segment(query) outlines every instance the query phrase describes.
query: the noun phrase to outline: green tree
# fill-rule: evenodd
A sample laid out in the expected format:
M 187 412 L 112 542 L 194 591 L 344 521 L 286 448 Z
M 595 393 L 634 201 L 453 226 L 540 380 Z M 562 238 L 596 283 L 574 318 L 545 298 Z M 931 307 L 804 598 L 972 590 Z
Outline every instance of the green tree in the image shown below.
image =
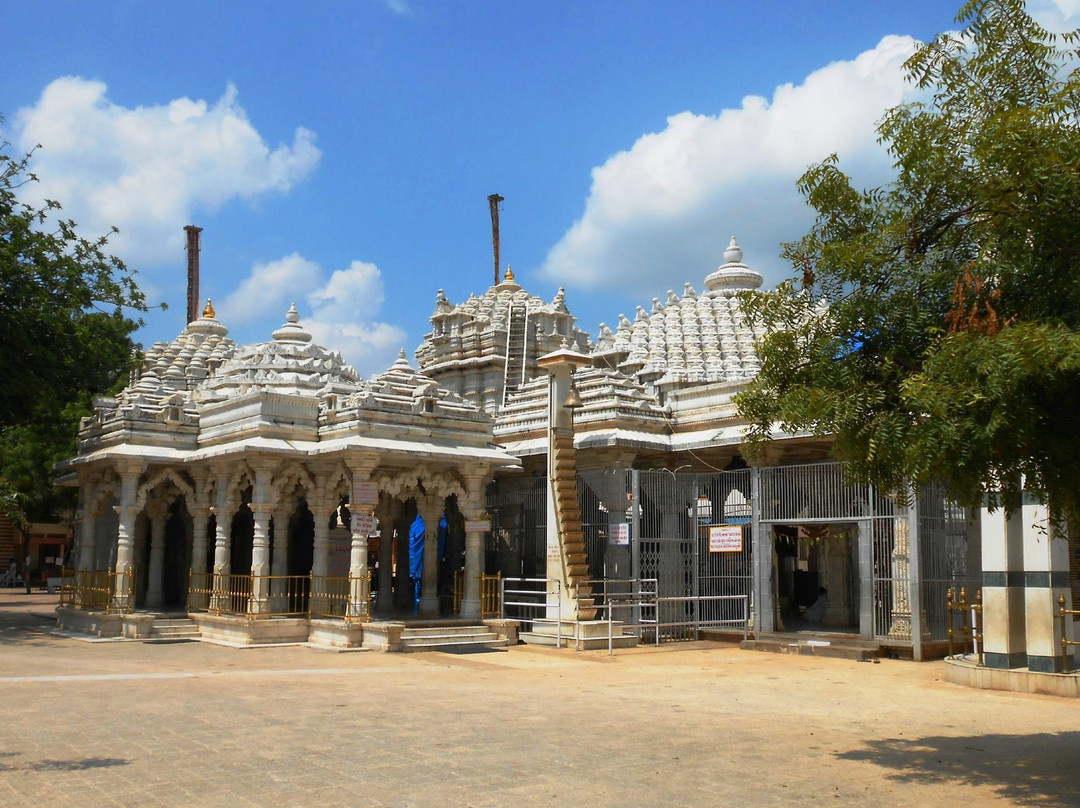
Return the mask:
M 136 347 L 130 336 L 142 323 L 128 316 L 127 311 L 146 311 L 146 303 L 130 272 L 118 258 L 106 254 L 107 236 L 91 241 L 78 236 L 74 222 L 60 217 L 60 205 L 51 199 L 37 206 L 20 199 L 20 190 L 38 179 L 30 170 L 31 155 L 11 156 L 7 142 L 0 144 L 0 394 L 0 503 L 13 518 L 54 518 L 71 499 L 52 486 L 52 463 L 74 453 L 78 418 L 91 412 L 92 397 L 109 391 L 125 378 Z
M 879 136 L 895 159 L 896 181 L 882 188 L 856 191 L 834 156 L 808 170 L 798 184 L 818 217 L 806 236 L 784 247 L 796 273 L 774 292 L 744 300 L 750 315 L 770 331 L 761 346 L 762 372 L 737 399 L 741 410 L 752 422 L 750 454 L 767 442 L 772 425 L 835 436 L 834 453 L 883 490 L 901 491 L 908 480 L 942 479 L 961 502 L 975 505 L 984 490 L 1003 491 L 1010 502 L 1024 476 L 1026 489 L 1048 498 L 1066 513 L 1080 514 L 1080 160 L 1078 31 L 1055 38 L 1033 21 L 1021 0 L 972 0 L 958 12 L 959 34 L 939 36 L 919 49 L 905 64 L 908 78 L 921 89 L 921 100 L 888 110 L 878 128 Z

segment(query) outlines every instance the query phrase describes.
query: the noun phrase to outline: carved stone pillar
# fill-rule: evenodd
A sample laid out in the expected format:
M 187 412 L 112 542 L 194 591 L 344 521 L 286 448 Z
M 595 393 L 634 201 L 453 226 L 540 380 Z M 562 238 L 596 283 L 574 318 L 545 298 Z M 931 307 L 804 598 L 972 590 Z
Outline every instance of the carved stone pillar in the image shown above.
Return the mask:
M 271 574 L 275 576 L 283 576 L 288 574 L 289 519 L 290 515 L 290 509 L 279 504 L 272 512 L 273 542 L 272 551 Z
M 119 505 L 115 508 L 119 518 L 117 542 L 116 567 L 117 577 L 114 594 L 114 605 L 118 611 L 127 611 L 132 605 L 134 539 L 137 514 L 136 499 L 139 477 L 145 467 L 143 463 L 127 463 L 119 468 L 121 484 L 120 489 Z
M 270 574 L 268 524 L 273 503 L 270 496 L 271 468 L 265 464 L 255 467 L 255 477 L 252 500 L 250 506 L 253 513 L 253 530 L 251 571 L 252 579 L 252 594 L 248 609 L 253 614 L 264 613 L 267 609 L 269 590 L 267 576 Z
M 893 519 L 894 531 L 894 542 L 890 560 L 892 581 L 891 583 L 892 605 L 888 635 L 890 639 L 908 641 L 912 639 L 911 607 L 909 595 L 910 579 L 910 535 L 908 518 L 904 516 Z
M 212 595 L 210 606 L 211 610 L 217 610 L 223 607 L 226 588 L 226 577 L 230 574 L 231 528 L 232 518 L 237 506 L 236 501 L 229 489 L 229 475 L 224 469 L 217 469 L 216 474 L 216 496 L 213 512 L 215 516 L 215 534 Z
M 368 552 L 368 536 L 366 531 L 357 530 L 355 525 L 350 525 L 351 539 L 349 577 L 350 583 L 348 613 L 350 617 L 366 619 L 370 617 L 370 576 Z M 352 489 L 350 493 L 350 514 L 372 514 L 374 505 L 361 496 L 377 463 L 377 458 L 370 456 L 359 458 L 351 458 L 350 469 L 352 477 Z
M 421 616 L 437 617 L 439 613 L 438 570 L 438 530 L 445 506 L 445 496 L 436 494 L 424 497 L 417 503 L 425 525 L 425 531 L 423 557 L 423 574 L 419 612 Z
M 402 504 L 396 499 L 383 495 L 376 509 L 376 514 L 379 524 L 380 539 L 379 562 L 379 582 L 376 609 L 383 613 L 387 613 L 393 611 L 393 548 L 395 525 L 400 516 Z
M 82 518 L 80 526 L 81 533 L 80 542 L 80 552 L 78 564 L 78 568 L 84 570 L 94 570 L 96 566 L 96 523 L 97 515 L 92 498 L 83 501 Z
M 149 518 L 150 532 L 150 549 L 148 569 L 148 579 L 145 607 L 149 609 L 159 609 L 163 604 L 163 580 L 165 533 L 168 516 L 168 508 L 161 503 L 157 503 L 147 509 Z
M 460 614 L 461 618 L 480 619 L 482 611 L 480 581 L 484 571 L 483 545 L 484 531 L 471 531 L 466 529 L 464 581 Z M 484 506 L 484 497 L 489 476 L 485 468 L 481 473 L 465 476 L 466 491 L 462 504 L 467 527 L 488 518 Z

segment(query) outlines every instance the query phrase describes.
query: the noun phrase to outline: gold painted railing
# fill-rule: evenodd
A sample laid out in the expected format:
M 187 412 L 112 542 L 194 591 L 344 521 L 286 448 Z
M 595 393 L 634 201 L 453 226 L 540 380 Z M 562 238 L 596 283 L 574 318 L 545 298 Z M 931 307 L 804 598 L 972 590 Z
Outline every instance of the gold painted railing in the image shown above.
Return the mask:
M 981 590 L 976 593 L 975 601 L 968 601 L 966 590 L 961 587 L 958 600 L 954 595 L 954 591 L 951 587 L 947 592 L 948 652 L 949 657 L 954 656 L 954 642 L 959 641 L 965 650 L 970 642 L 977 650 L 980 666 L 983 663 L 982 597 Z M 956 613 L 960 615 L 959 628 L 954 630 Z
M 1059 613 L 1061 641 L 1061 645 L 1063 660 L 1063 673 L 1069 673 L 1071 669 L 1071 655 L 1069 651 L 1069 646 L 1080 646 L 1080 640 L 1069 640 L 1068 637 L 1066 616 L 1080 616 L 1080 609 L 1065 609 L 1066 600 L 1064 594 L 1061 594 L 1058 601 L 1059 605 Z
M 493 575 L 483 574 L 480 579 L 481 599 L 481 618 L 494 618 L 499 617 L 501 604 L 501 572 Z
M 371 605 L 370 574 L 360 578 L 305 575 L 297 576 L 264 576 L 236 575 L 216 576 L 212 573 L 191 573 L 188 596 L 188 610 L 220 615 L 242 615 L 250 619 L 293 616 L 339 618 L 349 622 L 362 622 L 370 619 Z
M 501 573 L 480 575 L 481 618 L 492 618 L 499 617 L 501 605 Z M 453 614 L 460 614 L 463 597 L 464 579 L 464 571 L 458 570 L 454 575 L 453 598 Z
M 87 610 L 105 611 L 107 613 L 128 613 L 132 611 L 136 593 L 135 586 L 137 575 L 134 569 L 118 572 L 111 570 L 64 570 L 61 574 L 60 605 Z M 118 603 L 117 592 L 127 592 L 127 599 L 122 603 Z

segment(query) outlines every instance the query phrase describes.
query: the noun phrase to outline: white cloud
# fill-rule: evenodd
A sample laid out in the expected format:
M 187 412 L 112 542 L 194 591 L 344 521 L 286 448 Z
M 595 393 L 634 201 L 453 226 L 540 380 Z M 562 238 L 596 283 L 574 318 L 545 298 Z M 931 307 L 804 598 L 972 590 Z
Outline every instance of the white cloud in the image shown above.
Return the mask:
M 1080 0 L 1031 0 L 1028 4 L 1028 11 L 1037 22 L 1047 30 L 1056 33 L 1061 33 L 1075 29 L 1080 23 Z
M 241 282 L 238 287 L 215 307 L 222 321 L 230 327 L 234 327 L 258 321 L 269 316 L 275 318 L 282 317 L 292 303 L 303 300 L 310 291 L 322 281 L 323 271 L 317 263 L 307 260 L 296 252 L 274 261 L 255 263 L 248 277 Z
M 34 169 L 42 181 L 25 189 L 33 194 L 62 201 L 65 216 L 76 220 L 87 237 L 102 234 L 115 224 L 122 232 L 110 240 L 111 249 L 139 268 L 178 261 L 183 249 L 182 224 L 192 221 L 196 210 L 213 211 L 232 199 L 254 200 L 266 194 L 284 193 L 313 172 L 321 156 L 312 131 L 297 127 L 292 144 L 271 148 L 251 123 L 231 84 L 214 104 L 180 97 L 166 104 L 128 108 L 109 101 L 106 83 L 70 76 L 54 80 L 45 89 L 35 105 L 18 110 L 13 121 L 12 139 L 23 150 L 42 144 L 34 159 Z
M 889 177 L 891 160 L 875 139 L 875 125 L 886 109 L 912 96 L 914 89 L 904 81 L 902 64 L 917 44 L 911 37 L 889 36 L 854 60 L 834 62 L 812 73 L 799 85 L 786 84 L 775 89 L 771 100 L 749 95 L 738 109 L 728 109 L 713 117 L 685 111 L 670 117 L 664 131 L 643 136 L 627 151 L 618 153 L 593 170 L 592 185 L 583 215 L 550 251 L 541 271 L 549 278 L 594 289 L 617 289 L 651 295 L 657 289 L 700 280 L 720 263 L 729 236 L 736 233 L 749 262 L 773 283 L 787 272 L 778 256 L 781 242 L 801 235 L 813 220 L 794 184 L 807 166 L 837 152 L 843 168 L 864 184 L 878 184 Z
M 395 14 L 400 15 L 409 15 L 412 13 L 412 9 L 407 0 L 379 0 L 386 8 Z
M 255 264 L 249 276 L 216 307 L 219 318 L 229 329 L 257 322 L 263 333 L 253 339 L 265 340 L 280 323 L 291 302 L 297 303 L 303 326 L 320 345 L 339 352 L 364 375 L 382 371 L 391 365 L 399 349 L 406 344 L 407 334 L 400 327 L 375 320 L 384 300 L 384 287 L 378 267 L 371 263 L 352 261 L 347 269 L 335 271 L 325 281 L 325 272 L 318 264 L 294 253 L 277 260 Z

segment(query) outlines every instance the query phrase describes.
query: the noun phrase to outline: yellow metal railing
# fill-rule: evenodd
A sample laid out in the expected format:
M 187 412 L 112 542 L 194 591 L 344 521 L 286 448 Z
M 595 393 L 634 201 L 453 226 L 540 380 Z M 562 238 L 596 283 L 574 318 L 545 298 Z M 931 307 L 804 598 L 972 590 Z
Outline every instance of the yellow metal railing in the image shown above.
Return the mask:
M 481 618 L 495 618 L 500 616 L 501 604 L 501 573 L 485 574 L 480 576 L 480 586 Z M 459 570 L 454 573 L 453 592 L 453 614 L 460 614 L 464 587 L 464 570 Z
M 340 618 L 348 622 L 370 621 L 372 596 L 370 572 L 363 577 L 283 576 L 222 575 L 189 572 L 187 607 L 189 612 L 205 612 L 217 615 L 240 615 L 253 618 L 295 616 Z M 60 605 L 87 610 L 131 612 L 135 601 L 136 570 L 126 572 L 78 570 L 63 570 L 61 576 Z M 124 604 L 118 604 L 117 593 L 126 587 L 128 594 Z
M 500 616 L 501 600 L 501 572 L 493 575 L 481 574 L 480 581 L 481 611 L 481 618 L 496 618 Z
M 1069 646 L 1080 646 L 1080 640 L 1068 640 L 1066 616 L 1080 616 L 1080 609 L 1065 609 L 1066 600 L 1064 594 L 1061 594 L 1058 601 L 1059 605 L 1059 613 L 1061 640 L 1061 644 L 1063 659 L 1063 672 L 1069 673 L 1071 668 Z
M 948 653 L 951 658 L 954 654 L 954 642 L 961 642 L 965 649 L 969 643 L 973 643 L 977 651 L 979 664 L 983 665 L 983 637 L 981 589 L 977 592 L 974 601 L 968 601 L 966 590 L 961 587 L 958 600 L 954 595 L 953 588 L 948 588 L 947 595 Z M 958 629 L 954 629 L 956 613 L 960 615 L 960 625 Z
M 311 583 L 311 575 L 296 576 L 292 575 L 271 575 L 267 576 L 254 576 L 253 581 L 253 593 L 257 593 L 249 603 L 249 610 L 259 617 L 274 616 L 307 616 Z
M 61 576 L 60 605 L 86 610 L 104 611 L 108 613 L 122 612 L 127 613 L 132 611 L 136 594 L 135 583 L 137 579 L 135 568 L 126 571 L 102 570 L 63 570 Z M 126 590 L 127 594 L 126 600 L 122 603 L 118 603 L 117 593 Z
M 309 613 L 311 617 L 346 619 L 348 615 L 348 609 L 350 593 L 350 579 L 342 577 L 312 576 L 311 581 L 311 597 L 309 605 Z
M 74 606 L 77 593 L 78 593 L 78 571 L 74 570 L 64 569 L 61 572 L 61 583 L 59 595 L 59 606 Z
M 351 623 L 370 620 L 371 608 L 370 573 L 361 578 L 305 575 L 295 576 L 262 576 L 238 575 L 216 576 L 212 573 L 191 573 L 188 595 L 188 611 L 203 611 L 217 615 L 239 615 L 254 619 L 258 618 L 295 616 L 339 618 Z
M 198 612 L 209 611 L 213 590 L 214 573 L 195 573 L 189 571 L 188 604 L 187 608 L 188 612 Z
M 213 614 L 235 614 L 244 615 L 248 614 L 252 595 L 253 579 L 251 575 L 214 574 L 209 602 L 208 611 Z

